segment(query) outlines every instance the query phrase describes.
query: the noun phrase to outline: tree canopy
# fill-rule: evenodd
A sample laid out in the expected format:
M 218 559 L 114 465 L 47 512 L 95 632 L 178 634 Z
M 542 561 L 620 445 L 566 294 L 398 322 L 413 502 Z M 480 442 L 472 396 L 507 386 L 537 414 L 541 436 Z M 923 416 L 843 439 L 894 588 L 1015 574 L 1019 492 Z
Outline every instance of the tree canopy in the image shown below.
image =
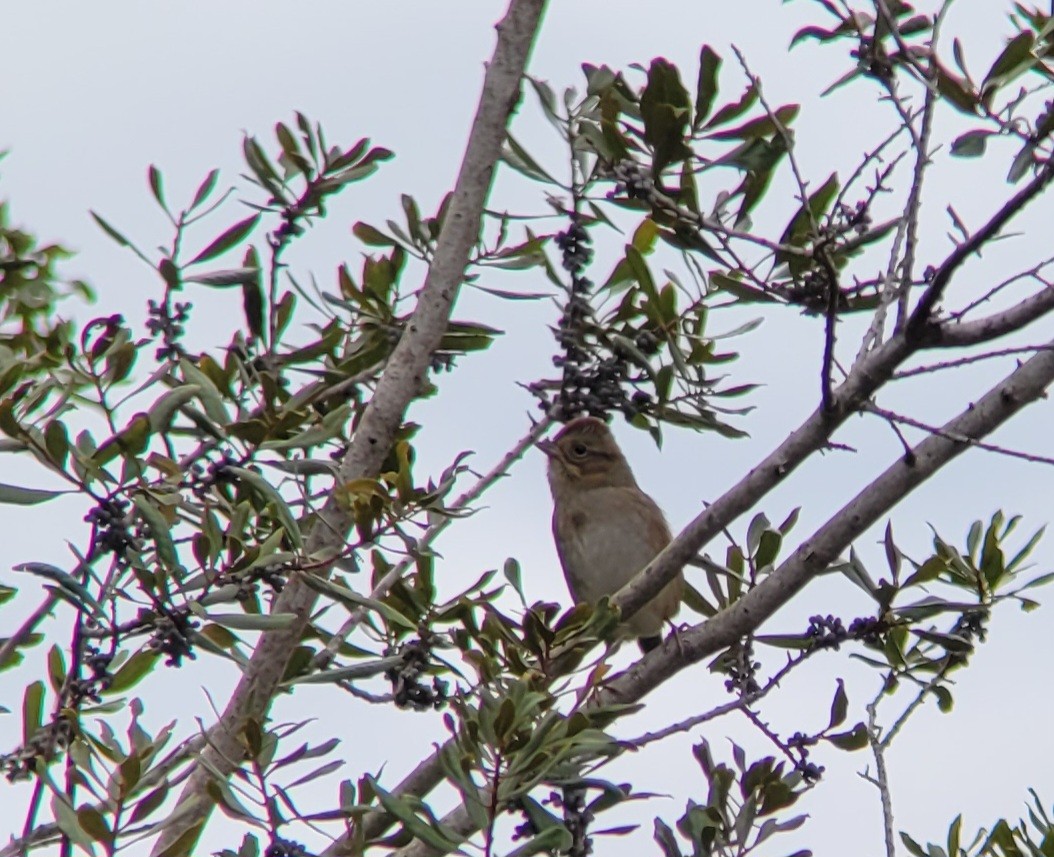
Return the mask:
M 865 777 L 880 824 L 872 841 L 853 828 L 855 850 L 918 855 L 1050 855 L 1054 838 L 1039 771 L 1020 779 L 1022 817 L 942 818 L 943 842 L 897 824 L 899 783 L 891 749 L 933 708 L 952 719 L 982 643 L 1031 618 L 1052 575 L 1036 562 L 1046 517 L 1029 494 L 1054 462 L 1035 430 L 1018 443 L 993 434 L 1024 410 L 1040 415 L 1054 372 L 1048 317 L 1054 307 L 1044 209 L 1054 176 L 1053 11 L 1007 3 L 1007 29 L 979 47 L 958 38 L 954 2 L 794 0 L 807 22 L 790 36 L 787 64 L 834 54 L 841 70 L 817 91 L 760 77 L 748 52 L 708 34 L 691 67 L 657 55 L 623 67 L 585 61 L 577 81 L 543 81 L 528 62 L 544 25 L 545 0 L 512 0 L 498 26 L 455 182 L 434 208 L 402 193 L 397 219 L 346 205 L 396 154 L 367 137 L 337 141 L 320 118 L 298 111 L 244 137 L 240 178 L 211 169 L 187 195 L 173 191 L 161 166 L 147 166 L 148 197 L 169 226 L 164 244 L 107 214 L 105 199 L 90 213 L 101 232 L 143 266 L 145 313 L 90 311 L 94 285 L 68 276 L 66 249 L 40 240 L 0 203 L 0 455 L 34 477 L 0 480 L 0 502 L 46 516 L 55 503 L 80 503 L 85 527 L 51 534 L 67 561 L 21 556 L 2 577 L 5 772 L 19 803 L 0 854 L 325 855 L 381 853 L 585 854 L 607 848 L 677 855 L 805 854 L 842 759 Z M 532 447 L 556 426 L 586 414 L 666 451 L 664 473 L 692 498 L 672 543 L 615 596 L 590 605 L 537 597 L 541 563 L 511 556 L 485 517 L 512 472 L 543 467 Z M 1019 507 L 993 510 L 985 483 L 955 501 L 958 528 L 904 541 L 895 508 L 959 459 L 996 462 L 990 480 L 1011 482 Z M 614 643 L 614 628 L 683 571 L 689 584 L 675 632 L 639 660 Z M 347 209 L 354 245 L 334 272 L 312 267 L 311 234 Z M 516 391 L 518 432 L 509 438 L 490 412 L 495 389 L 457 387 L 465 367 L 490 359 L 488 383 Z M 749 462 L 728 485 L 696 487 L 695 459 L 728 455 Z M 694 774 L 651 792 L 662 749 L 683 740 Z M 178 677 L 206 690 L 209 719 L 193 718 L 164 695 Z M 456 412 L 465 430 L 452 442 L 428 434 L 429 419 Z M 487 561 L 451 561 L 443 548 L 463 531 Z M 530 343 L 523 364 L 489 357 L 517 335 Z M 793 377 L 794 405 L 767 396 L 763 387 Z M 833 120 L 823 106 L 850 93 L 854 109 Z M 513 185 L 535 202 L 521 211 L 502 199 Z M 771 449 L 753 440 L 759 421 L 777 430 Z M 535 119 L 548 125 L 548 143 L 520 131 Z M 1037 662 L 1026 635 L 1009 658 Z M 545 532 L 549 509 L 533 505 L 534 532 Z M 935 788 L 962 787 L 929 770 Z

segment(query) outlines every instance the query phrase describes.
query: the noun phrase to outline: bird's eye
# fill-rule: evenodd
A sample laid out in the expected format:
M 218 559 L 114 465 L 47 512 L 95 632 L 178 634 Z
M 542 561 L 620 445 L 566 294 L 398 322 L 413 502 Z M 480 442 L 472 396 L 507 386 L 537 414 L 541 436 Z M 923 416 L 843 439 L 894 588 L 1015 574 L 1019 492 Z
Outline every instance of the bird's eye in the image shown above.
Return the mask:
M 581 458 L 588 454 L 588 447 L 582 443 L 578 443 L 571 447 L 571 455 L 577 458 Z

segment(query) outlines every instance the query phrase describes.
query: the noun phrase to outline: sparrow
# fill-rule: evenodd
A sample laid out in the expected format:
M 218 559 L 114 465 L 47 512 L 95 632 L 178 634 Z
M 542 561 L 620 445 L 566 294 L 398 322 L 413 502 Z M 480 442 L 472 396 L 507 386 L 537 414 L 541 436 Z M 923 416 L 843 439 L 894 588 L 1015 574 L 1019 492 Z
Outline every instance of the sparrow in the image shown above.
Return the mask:
M 607 426 L 599 419 L 584 416 L 570 422 L 551 440 L 537 443 L 548 459 L 548 477 L 554 504 L 552 523 L 555 545 L 571 595 L 578 602 L 593 603 L 618 591 L 656 556 L 672 539 L 668 524 L 656 502 L 641 490 L 627 461 Z M 661 643 L 663 623 L 673 617 L 679 608 L 684 586 L 683 576 L 679 574 L 650 601 L 623 623 L 621 634 L 634 637 L 645 654 Z

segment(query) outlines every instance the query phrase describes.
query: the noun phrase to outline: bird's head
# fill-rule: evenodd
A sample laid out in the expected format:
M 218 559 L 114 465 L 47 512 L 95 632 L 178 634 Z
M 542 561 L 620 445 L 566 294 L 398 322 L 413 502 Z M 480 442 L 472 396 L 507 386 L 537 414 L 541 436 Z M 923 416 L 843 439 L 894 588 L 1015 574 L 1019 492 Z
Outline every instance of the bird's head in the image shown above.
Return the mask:
M 602 421 L 591 417 L 583 417 L 570 422 L 551 440 L 538 442 L 538 446 L 548 458 L 548 477 L 554 496 L 558 499 L 570 493 L 602 487 L 637 487 L 632 471 L 609 429 Z

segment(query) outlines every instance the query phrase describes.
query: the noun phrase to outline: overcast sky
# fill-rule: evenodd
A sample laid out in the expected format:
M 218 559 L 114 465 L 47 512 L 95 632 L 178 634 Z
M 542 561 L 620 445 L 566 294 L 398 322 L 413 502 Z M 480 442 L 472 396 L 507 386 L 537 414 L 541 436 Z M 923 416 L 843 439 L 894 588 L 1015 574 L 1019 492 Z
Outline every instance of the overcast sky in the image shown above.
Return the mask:
M 208 169 L 219 167 L 227 184 L 238 180 L 242 134 L 255 134 L 272 150 L 271 128 L 299 110 L 323 124 L 331 141 L 349 144 L 363 135 L 396 152 L 396 159 L 330 206 L 330 216 L 290 259 L 328 288 L 340 260 L 357 269 L 363 248 L 350 236 L 351 223 L 399 218 L 399 193 L 410 193 L 431 213 L 456 174 L 502 2 L 222 2 L 144 3 L 127 1 L 104 4 L 12 3 L 4 10 L 0 140 L 0 196 L 10 201 L 15 222 L 79 252 L 66 270 L 91 281 L 100 299 L 85 317 L 120 312 L 137 321 L 160 285 L 145 267 L 103 235 L 87 214 L 92 208 L 145 247 L 169 241 L 167 224 L 146 190 L 147 165 L 161 167 L 171 201 L 188 200 Z M 847 69 L 844 48 L 787 50 L 792 33 L 820 8 L 809 2 L 629 2 L 573 0 L 550 9 L 530 69 L 558 89 L 581 84 L 582 61 L 621 69 L 665 55 L 692 82 L 702 42 L 725 56 L 724 100 L 743 87 L 729 46 L 741 47 L 774 103 L 805 100 L 797 137 L 804 170 L 817 183 L 832 169 L 849 170 L 892 121 L 873 87 L 849 87 L 820 102 L 814 96 Z M 1054 640 L 1047 608 L 1027 616 L 1007 607 L 993 621 L 991 638 L 958 682 L 955 713 L 941 716 L 930 705 L 914 719 L 889 756 L 897 824 L 921 841 L 940 840 L 954 815 L 965 812 L 968 828 L 1021 813 L 1028 785 L 1054 801 L 1046 682 L 1034 680 Z M 760 382 L 742 441 L 671 431 L 661 452 L 643 434 L 615 426 L 644 488 L 655 496 L 677 530 L 768 453 L 816 404 L 821 331 L 816 321 L 788 313 L 769 317 L 758 331 L 728 343 L 745 355 L 728 369 L 735 383 Z M 556 310 L 547 302 L 509 305 L 468 294 L 456 313 L 509 331 L 487 356 L 463 359 L 455 373 L 440 380 L 441 396 L 414 408 L 410 416 L 422 424 L 419 473 L 438 472 L 462 449 L 476 450 L 475 466 L 484 471 L 527 429 L 531 400 L 514 384 L 547 373 Z M 549 501 L 541 455 L 531 453 L 487 500 L 487 510 L 443 540 L 440 574 L 460 585 L 513 555 L 522 563 L 528 599 L 568 600 L 549 537 Z M 932 527 L 960 544 L 970 523 L 1000 508 L 1023 515 L 1029 533 L 1047 521 L 1050 468 L 973 452 L 894 510 L 894 528 L 910 554 L 925 556 Z M 305 689 L 275 707 L 277 720 L 320 717 L 315 736 L 342 735 L 349 777 L 384 767 L 383 783 L 393 786 L 440 735 L 436 716 L 364 709 L 349 699 L 341 712 L 330 690 Z M 800 833 L 764 853 L 779 854 L 807 844 L 823 857 L 882 853 L 878 795 L 858 774 L 869 758 L 820 748 L 815 758 L 829 773 L 802 805 L 812 818 Z M 766 499 L 761 509 L 775 522 L 800 505 L 802 538 L 898 456 L 898 440 L 883 426 L 856 418 L 841 437 L 861 450 L 818 457 Z M 638 820 L 644 826 L 632 838 L 597 842 L 597 854 L 651 854 L 651 818 L 658 813 L 672 824 L 690 796 L 705 797 L 706 786 L 689 752 L 694 733 L 619 762 L 639 789 L 673 796 L 632 805 L 600 827 Z M 938 261 L 948 248 L 947 203 L 973 226 L 1013 191 L 1003 182 L 1007 161 L 997 161 L 980 180 L 973 161 L 935 168 L 922 257 Z M 5 538 L 0 545 L 0 580 L 12 565 L 29 559 L 68 564 L 65 540 L 82 540 L 84 504 L 69 500 L 27 510 L 5 508 Z M 774 727 L 787 733 L 823 727 L 836 677 L 846 671 L 844 654 L 817 659 L 761 708 Z M 212 721 L 207 693 L 222 707 L 231 674 L 199 663 L 164 673 L 164 686 L 147 691 L 147 721 L 156 728 L 182 709 Z M 650 697 L 648 710 L 619 727 L 625 737 L 727 700 L 722 686 L 700 665 Z M 948 25 L 986 69 L 1010 32 L 1001 3 L 961 0 Z M 765 630 L 799 631 L 810 614 L 863 615 L 872 608 L 848 581 L 830 578 L 813 585 Z M 925 419 L 944 420 L 1008 370 L 1005 365 L 962 376 L 920 399 L 910 386 L 889 401 Z M 1019 253 L 1048 240 L 1051 204 L 1044 199 L 1016 242 L 974 268 L 979 292 Z M 997 435 L 1001 443 L 1050 455 L 1049 404 L 1041 403 Z M 564 163 L 558 142 L 527 96 L 513 131 L 556 171 Z M 549 211 L 538 185 L 501 175 L 489 207 L 538 214 Z M 199 347 L 228 341 L 231 316 L 211 309 L 216 293 L 198 293 L 192 334 Z M 724 758 L 731 737 L 759 755 L 771 752 L 743 721 L 726 718 L 701 732 Z M 858 671 L 849 683 L 854 716 L 877 687 L 874 674 Z M 35 469 L 4 460 L 2 481 L 49 485 Z M 4 673 L 0 701 L 17 710 L 17 693 L 30 672 Z M 859 552 L 880 573 L 882 552 L 875 533 L 860 540 Z M 239 216 L 234 206 L 199 235 L 203 243 Z M 715 314 L 714 330 L 728 329 L 757 313 Z M 206 844 L 235 847 L 216 823 Z M 7 812 L 0 836 L 22 825 L 21 812 Z M 594 279 L 603 280 L 616 258 L 598 257 Z M 17 743 L 17 732 L 0 719 L 4 749 Z M 851 328 L 842 334 L 847 359 L 856 353 Z M 1048 569 L 1054 550 L 1044 545 L 1038 562 Z M 373 740 L 373 730 L 390 731 L 399 740 Z M 797 205 L 787 184 L 787 216 Z M 330 786 L 314 805 L 335 799 Z M 506 282 L 527 290 L 522 276 Z

